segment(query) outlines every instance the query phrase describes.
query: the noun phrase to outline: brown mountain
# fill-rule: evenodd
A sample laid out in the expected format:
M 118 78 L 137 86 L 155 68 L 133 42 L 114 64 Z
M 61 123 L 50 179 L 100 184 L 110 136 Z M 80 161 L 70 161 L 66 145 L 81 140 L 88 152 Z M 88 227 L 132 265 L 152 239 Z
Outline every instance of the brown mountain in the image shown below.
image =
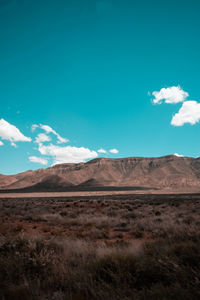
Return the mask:
M 170 189 L 182 189 L 186 188 L 191 189 L 193 188 L 200 189 L 200 158 L 180 157 L 173 155 L 156 158 L 148 158 L 136 157 L 115 159 L 103 158 L 97 158 L 86 163 L 68 164 L 70 163 L 61 164 L 45 169 L 39 169 L 35 171 L 29 171 L 14 175 L 0 175 L 0 188 L 5 190 L 28 189 L 41 191 L 54 190 L 67 190 L 71 189 L 75 190 L 84 189 L 90 189 L 109 187 L 128 187 Z

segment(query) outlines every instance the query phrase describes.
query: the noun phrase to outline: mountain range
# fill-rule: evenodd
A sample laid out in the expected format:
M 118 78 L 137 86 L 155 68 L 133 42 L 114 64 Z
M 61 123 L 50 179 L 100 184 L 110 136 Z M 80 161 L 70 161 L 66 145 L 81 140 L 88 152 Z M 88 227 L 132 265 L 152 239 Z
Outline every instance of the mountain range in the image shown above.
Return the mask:
M 14 175 L 6 175 L 0 174 L 0 189 L 3 191 L 55 191 L 82 190 L 92 190 L 115 189 L 164 189 L 172 190 L 191 189 L 200 190 L 200 158 L 184 157 L 179 157 L 175 155 L 162 156 L 164 157 L 153 158 L 135 157 L 114 159 L 106 158 L 97 158 L 84 163 L 68 163 L 58 164 L 45 169 L 31 170 Z

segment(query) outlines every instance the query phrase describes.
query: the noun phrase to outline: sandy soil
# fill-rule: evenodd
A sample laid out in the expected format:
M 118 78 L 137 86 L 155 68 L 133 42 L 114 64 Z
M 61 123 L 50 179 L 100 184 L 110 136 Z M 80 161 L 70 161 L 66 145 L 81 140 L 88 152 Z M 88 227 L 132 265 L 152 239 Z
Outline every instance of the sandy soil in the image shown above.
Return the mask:
M 174 190 L 164 189 L 162 190 L 156 190 L 140 191 L 132 190 L 134 191 L 129 190 L 121 191 L 87 191 L 67 192 L 44 192 L 24 193 L 0 193 L 0 198 L 35 198 L 35 197 L 39 198 L 64 197 L 75 197 L 82 196 L 80 197 L 89 196 L 89 197 L 96 196 L 119 195 L 128 195 L 141 194 L 139 195 L 145 194 L 143 195 L 152 194 L 185 194 L 200 193 L 200 189 L 185 189 L 177 190 L 179 189 Z

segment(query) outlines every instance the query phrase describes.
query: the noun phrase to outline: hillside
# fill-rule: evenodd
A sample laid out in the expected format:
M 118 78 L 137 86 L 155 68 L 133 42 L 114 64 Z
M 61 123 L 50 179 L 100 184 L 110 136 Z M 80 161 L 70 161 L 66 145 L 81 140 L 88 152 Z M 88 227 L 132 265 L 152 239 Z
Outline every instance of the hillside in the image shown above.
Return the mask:
M 115 159 L 103 158 L 98 158 L 85 163 L 71 164 L 59 164 L 46 169 L 39 169 L 35 171 L 29 171 L 10 176 L 2 175 L 0 177 L 0 188 L 6 190 L 26 189 L 41 190 L 39 191 L 54 190 L 80 189 L 85 188 L 90 189 L 108 187 L 136 187 L 168 189 L 185 188 L 196 188 L 200 187 L 200 158 L 180 157 L 172 155 L 156 158 L 151 158 L 135 157 Z

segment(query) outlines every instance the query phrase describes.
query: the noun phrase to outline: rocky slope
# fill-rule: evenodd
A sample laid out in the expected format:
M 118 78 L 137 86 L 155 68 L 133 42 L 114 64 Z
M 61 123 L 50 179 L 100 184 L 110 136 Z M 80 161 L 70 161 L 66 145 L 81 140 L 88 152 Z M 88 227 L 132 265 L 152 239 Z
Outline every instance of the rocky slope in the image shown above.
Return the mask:
M 143 187 L 172 189 L 181 188 L 196 188 L 200 187 L 200 158 L 180 157 L 171 155 L 157 158 L 151 158 L 135 157 L 115 159 L 103 158 L 97 158 L 86 163 L 70 164 L 67 163 L 58 165 L 45 169 L 39 169 L 35 171 L 29 171 L 14 175 L 7 176 L 5 175 L 0 175 L 0 188 L 5 190 L 29 188 L 40 191 L 64 189 L 63 190 L 84 188 L 115 187 Z

